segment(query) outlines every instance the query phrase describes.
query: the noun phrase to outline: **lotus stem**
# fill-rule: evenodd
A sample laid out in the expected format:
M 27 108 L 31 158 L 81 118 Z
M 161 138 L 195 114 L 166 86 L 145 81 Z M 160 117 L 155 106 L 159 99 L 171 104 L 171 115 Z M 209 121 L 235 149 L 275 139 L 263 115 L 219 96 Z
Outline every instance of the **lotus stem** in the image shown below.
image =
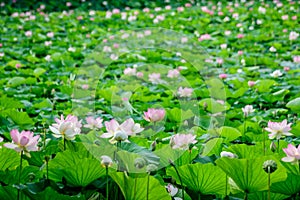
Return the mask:
M 108 179 L 108 166 L 106 166 L 106 200 L 110 199 L 109 198 L 109 191 L 108 188 L 109 190 Z
M 21 182 L 21 178 L 22 166 L 22 161 L 23 149 L 20 153 L 20 165 L 19 172 L 18 183 L 19 187 L 20 187 Z M 20 200 L 20 188 L 19 189 L 18 187 L 17 200 Z
M 270 166 L 268 166 L 268 200 L 271 200 L 270 189 L 270 176 L 271 174 L 270 170 Z
M 149 200 L 149 186 L 150 172 L 147 177 L 147 189 L 146 200 Z
M 135 176 L 134 185 L 134 200 L 136 199 L 136 188 L 137 178 Z
M 66 150 L 66 139 L 64 137 L 63 139 L 64 151 Z
M 277 142 L 278 146 L 277 147 L 277 151 L 279 155 L 280 150 L 279 146 L 280 140 L 278 138 Z
M 178 175 L 180 182 L 182 190 L 182 199 L 184 200 L 184 189 L 182 180 L 180 175 L 178 171 L 176 165 L 175 167 L 175 163 L 173 166 L 175 170 L 177 175 Z

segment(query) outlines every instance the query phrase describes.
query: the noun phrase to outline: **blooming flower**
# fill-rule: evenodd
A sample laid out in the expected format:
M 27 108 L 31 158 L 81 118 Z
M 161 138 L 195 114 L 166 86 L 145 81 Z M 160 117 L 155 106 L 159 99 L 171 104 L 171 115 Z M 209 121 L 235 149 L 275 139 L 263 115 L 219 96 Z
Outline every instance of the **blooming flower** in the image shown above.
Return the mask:
M 54 33 L 52 32 L 48 32 L 47 35 L 47 37 L 52 38 L 54 37 Z
M 300 160 L 300 146 L 299 144 L 297 148 L 291 144 L 288 144 L 288 147 L 283 149 L 283 150 L 286 154 L 286 157 L 282 158 L 282 161 L 286 162 L 290 162 L 294 164 L 299 162 L 297 161 Z
M 110 120 L 112 121 L 106 122 L 105 121 L 105 125 L 106 129 L 108 132 L 101 135 L 102 138 L 111 138 L 110 141 L 111 143 L 115 143 L 118 141 L 122 141 L 129 142 L 128 137 L 130 135 L 134 135 L 144 130 L 144 128 L 142 128 L 141 129 L 140 124 L 134 123 L 133 119 L 131 118 L 129 119 L 128 119 L 120 125 L 115 119 Z
M 190 97 L 192 95 L 193 91 L 193 89 L 191 88 L 184 87 L 186 88 L 179 87 L 178 92 L 179 96 L 182 97 Z
M 296 63 L 300 63 L 300 56 L 294 56 L 293 58 L 293 62 Z
M 55 118 L 56 124 L 52 124 L 52 126 L 49 126 L 49 129 L 54 133 L 53 136 L 58 138 L 62 137 L 68 140 L 72 140 L 76 138 L 74 137 L 79 134 L 80 134 L 82 125 L 81 123 L 81 119 L 79 122 L 77 117 L 72 115 L 68 115 L 65 120 L 62 114 L 60 119 L 56 118 L 56 120 Z
M 146 111 L 148 112 L 144 112 L 144 116 L 143 116 L 145 120 L 151 122 L 155 122 L 163 120 L 165 116 L 165 110 L 163 109 L 158 109 L 150 108 Z
M 209 40 L 211 39 L 211 36 L 208 34 L 203 34 L 205 35 L 201 35 L 199 39 L 198 37 L 198 41 Z
M 289 40 L 296 40 L 298 38 L 299 34 L 297 32 L 291 31 L 293 32 L 290 32 L 289 36 Z
M 289 136 L 293 135 L 289 132 L 291 129 L 290 127 L 292 123 L 287 124 L 287 120 L 286 119 L 281 122 L 273 122 L 269 121 L 268 123 L 268 127 L 264 129 L 272 134 L 267 135 L 269 136 L 269 139 L 275 139 L 273 138 L 279 139 L 283 136 Z
M 178 188 L 174 187 L 172 184 L 168 183 L 168 185 L 166 187 L 169 194 L 173 197 L 178 193 Z
M 32 31 L 26 31 L 25 34 L 25 36 L 30 37 L 32 36 Z
M 129 68 L 124 69 L 124 74 L 127 75 L 136 75 L 136 68 L 132 68 L 128 67 Z
M 244 114 L 244 115 L 246 118 L 249 114 L 254 112 L 256 110 L 252 108 L 254 107 L 251 105 L 247 105 L 243 108 L 242 109 L 242 110 Z
M 196 139 L 195 141 L 196 135 L 190 134 L 177 134 L 173 136 L 172 135 L 170 142 L 171 147 L 174 149 L 179 149 L 186 150 L 188 149 L 190 144 L 194 144 L 198 142 L 197 141 Z
M 87 124 L 84 125 L 84 127 L 92 129 L 99 129 L 103 127 L 102 123 L 103 121 L 104 120 L 99 117 L 95 119 L 94 117 L 90 116 L 88 117 L 86 117 Z
M 172 69 L 168 71 L 168 73 L 167 77 L 170 78 L 175 78 L 179 76 L 180 74 L 179 70 L 177 69 Z
M 13 149 L 18 152 L 24 151 L 27 152 L 34 151 L 38 151 L 38 147 L 37 147 L 39 136 L 40 135 L 34 136 L 34 133 L 29 131 L 25 131 L 23 130 L 20 134 L 18 130 L 14 129 L 10 131 L 10 134 L 12 139 L 12 143 L 5 143 L 4 146 L 8 148 Z
M 153 84 L 157 84 L 161 82 L 162 81 L 160 77 L 161 77 L 161 74 L 159 73 L 153 73 L 148 75 L 149 81 L 153 83 Z
M 269 75 L 275 78 L 279 77 L 283 75 L 281 71 L 280 70 L 276 70 L 271 74 Z

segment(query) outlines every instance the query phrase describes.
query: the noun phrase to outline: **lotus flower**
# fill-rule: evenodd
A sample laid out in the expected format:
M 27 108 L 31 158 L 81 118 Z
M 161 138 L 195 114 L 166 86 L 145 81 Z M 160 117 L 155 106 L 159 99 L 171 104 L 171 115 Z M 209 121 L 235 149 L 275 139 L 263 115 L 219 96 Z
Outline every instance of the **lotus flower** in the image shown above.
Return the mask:
M 275 139 L 273 138 L 279 139 L 283 136 L 289 136 L 294 135 L 288 132 L 292 129 L 290 127 L 292 123 L 287 124 L 287 120 L 286 119 L 281 122 L 273 122 L 269 121 L 268 123 L 268 127 L 264 129 L 272 134 L 270 134 L 268 135 L 270 139 Z
M 282 161 L 286 162 L 297 163 L 300 158 L 300 145 L 298 145 L 298 148 L 297 148 L 291 144 L 288 144 L 288 147 L 283 149 L 284 152 L 286 153 L 287 157 L 282 158 Z
M 243 108 L 242 109 L 242 110 L 244 114 L 244 115 L 246 118 L 249 114 L 254 112 L 256 110 L 252 108 L 254 107 L 251 105 L 247 105 Z
M 233 158 L 237 158 L 237 156 L 231 152 L 223 151 L 220 153 L 221 158 L 222 157 L 226 157 Z
M 79 122 L 77 117 L 72 115 L 68 115 L 65 120 L 62 114 L 61 117 L 61 119 L 56 118 L 55 121 L 57 122 L 56 124 L 52 124 L 52 126 L 49 126 L 49 129 L 54 133 L 53 136 L 58 138 L 62 137 L 68 140 L 72 140 L 76 138 L 74 137 L 79 134 L 80 134 L 82 125 L 81 123 L 81 119 Z
M 195 140 L 196 136 L 197 135 L 187 134 L 177 134 L 171 137 L 170 144 L 173 149 L 180 149 L 185 150 L 189 149 L 189 145 L 197 143 L 197 140 Z
M 270 75 L 275 78 L 279 77 L 283 75 L 281 71 L 280 70 L 276 70 L 271 74 Z
M 110 120 L 112 121 L 106 122 L 105 121 L 105 125 L 106 129 L 108 132 L 101 135 L 102 138 L 111 138 L 110 141 L 113 144 L 119 141 L 122 141 L 129 142 L 128 137 L 130 135 L 134 135 L 144 130 L 144 129 L 140 127 L 140 124 L 134 123 L 133 119 L 131 118 L 129 119 L 128 119 L 120 125 L 115 119 Z
M 146 121 L 151 122 L 155 122 L 163 120 L 165 116 L 165 110 L 163 109 L 156 109 L 150 108 L 146 111 L 148 112 L 144 112 L 144 116 L 143 116 Z
M 95 119 L 93 118 L 95 117 L 89 116 L 91 117 L 86 117 L 87 124 L 84 125 L 84 127 L 91 129 L 99 129 L 103 127 L 103 124 L 102 126 L 103 119 L 102 119 L 99 117 Z
M 39 136 L 40 135 L 34 136 L 34 133 L 29 131 L 22 131 L 20 134 L 18 130 L 14 129 L 10 131 L 10 134 L 12 139 L 12 143 L 5 143 L 4 146 L 8 148 L 13 149 L 18 152 L 25 151 L 23 152 L 38 151 L 38 145 L 37 147 Z
M 178 92 L 179 96 L 182 97 L 190 97 L 192 95 L 193 91 L 193 89 L 191 88 L 184 87 L 186 88 L 179 87 Z

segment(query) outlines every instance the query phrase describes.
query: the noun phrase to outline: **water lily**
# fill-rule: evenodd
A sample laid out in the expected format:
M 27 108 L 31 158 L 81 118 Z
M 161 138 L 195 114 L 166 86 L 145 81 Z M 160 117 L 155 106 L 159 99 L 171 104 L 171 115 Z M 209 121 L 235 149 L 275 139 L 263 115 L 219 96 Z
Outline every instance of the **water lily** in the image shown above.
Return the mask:
M 173 136 L 172 135 L 170 142 L 170 144 L 173 149 L 180 149 L 185 150 L 189 149 L 189 145 L 197 143 L 196 136 L 197 135 L 189 134 L 177 134 Z
M 151 122 L 155 122 L 163 120 L 165 116 L 165 110 L 163 109 L 158 109 L 150 108 L 146 111 L 148 112 L 144 112 L 144 116 L 143 116 L 145 120 Z
M 283 149 L 283 150 L 286 154 L 286 157 L 282 158 L 282 161 L 286 162 L 290 162 L 294 164 L 295 164 L 296 162 L 297 164 L 300 159 L 300 146 L 299 144 L 297 148 L 291 144 L 288 144 L 288 147 Z
M 287 120 L 286 119 L 281 122 L 273 122 L 269 121 L 268 123 L 268 127 L 264 129 L 272 134 L 270 134 L 268 135 L 270 139 L 274 139 L 275 138 L 279 140 L 282 136 L 289 136 L 294 135 L 289 132 L 291 129 L 290 127 L 292 123 L 287 124 Z
M 38 145 L 37 147 L 38 141 L 38 140 L 40 137 L 39 135 L 35 136 L 34 137 L 34 133 L 29 131 L 25 131 L 23 130 L 20 134 L 19 131 L 17 129 L 13 129 L 10 133 L 12 139 L 12 143 L 5 143 L 4 146 L 8 148 L 13 149 L 18 152 L 23 152 L 21 151 L 27 152 L 34 151 L 38 151 Z
M 53 136 L 58 138 L 62 137 L 67 140 L 71 140 L 75 139 L 75 136 L 79 134 L 80 134 L 82 125 L 81 123 L 81 119 L 79 122 L 77 117 L 72 115 L 68 115 L 65 120 L 63 115 L 62 114 L 60 119 L 56 118 L 56 120 L 55 118 L 56 124 L 52 124 L 52 126 L 49 126 L 49 129 L 54 133 Z

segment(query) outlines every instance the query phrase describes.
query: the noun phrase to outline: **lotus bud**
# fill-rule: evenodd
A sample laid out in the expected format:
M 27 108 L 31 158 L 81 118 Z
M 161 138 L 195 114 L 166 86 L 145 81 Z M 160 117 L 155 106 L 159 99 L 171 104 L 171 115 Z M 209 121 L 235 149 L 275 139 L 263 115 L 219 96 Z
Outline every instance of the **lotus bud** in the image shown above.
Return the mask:
M 145 159 L 143 158 L 136 158 L 134 162 L 134 166 L 139 169 L 143 168 L 147 163 Z
M 273 160 L 268 160 L 263 163 L 263 168 L 266 173 L 272 173 L 276 171 L 277 169 L 277 165 L 275 161 Z
M 152 142 L 150 148 L 151 151 L 155 151 L 157 143 L 156 140 Z
M 128 135 L 123 131 L 117 131 L 114 136 L 114 139 L 118 141 L 124 141 L 128 139 Z
M 112 163 L 113 163 L 111 158 L 109 156 L 103 155 L 105 156 L 101 156 L 102 162 L 101 160 L 101 165 L 104 167 L 108 167 L 112 165 Z
M 147 165 L 146 170 L 147 173 L 150 173 L 156 171 L 158 169 L 156 165 L 152 164 L 148 164 L 150 165 Z
M 232 158 L 236 158 L 238 157 L 234 154 L 230 152 L 224 151 L 223 150 L 220 154 L 221 157 L 227 157 Z

